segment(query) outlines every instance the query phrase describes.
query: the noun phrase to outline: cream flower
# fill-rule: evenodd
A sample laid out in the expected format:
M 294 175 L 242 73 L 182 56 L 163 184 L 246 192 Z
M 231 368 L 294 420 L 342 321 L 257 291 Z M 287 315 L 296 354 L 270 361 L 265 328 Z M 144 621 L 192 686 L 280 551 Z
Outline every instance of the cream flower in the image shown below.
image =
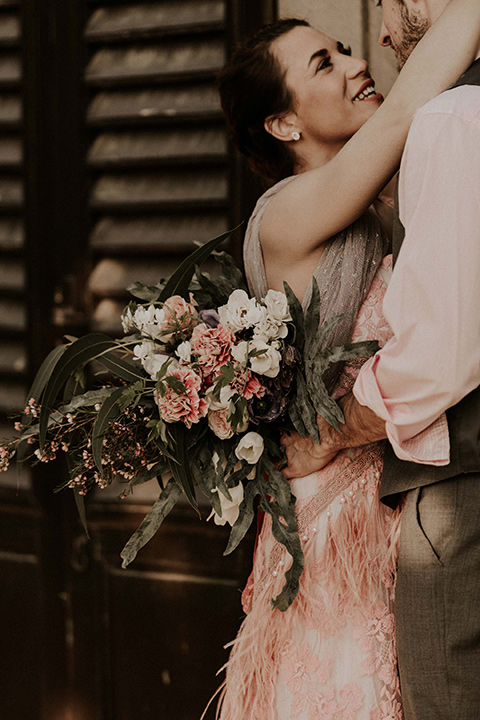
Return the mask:
M 250 351 L 263 351 L 262 353 L 253 357 L 250 357 L 250 366 L 253 371 L 258 374 L 273 378 L 277 376 L 279 372 L 281 359 L 282 359 L 281 353 L 272 345 L 262 341 L 254 340 L 250 344 Z
M 262 437 L 258 433 L 251 431 L 242 437 L 235 450 L 236 457 L 240 460 L 244 460 L 250 464 L 253 465 L 257 463 L 263 452 L 264 448 L 264 442 Z
M 213 516 L 215 524 L 224 526 L 227 522 L 232 526 L 234 525 L 239 515 L 239 509 L 244 497 L 244 489 L 242 483 L 237 486 L 229 489 L 232 500 L 231 501 L 226 498 L 221 491 L 213 488 L 212 492 L 218 492 L 222 515 L 220 516 L 213 510 L 208 519 L 209 521 Z

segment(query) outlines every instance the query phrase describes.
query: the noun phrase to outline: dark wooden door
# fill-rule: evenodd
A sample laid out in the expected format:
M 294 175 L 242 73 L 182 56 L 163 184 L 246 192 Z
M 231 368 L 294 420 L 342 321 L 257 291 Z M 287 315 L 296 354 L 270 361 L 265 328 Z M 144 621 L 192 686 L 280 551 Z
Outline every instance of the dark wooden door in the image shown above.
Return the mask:
M 79 334 L 89 329 L 119 333 L 119 313 L 127 298 L 124 289 L 132 280 L 154 281 L 168 274 L 197 240 L 204 241 L 245 219 L 258 190 L 226 138 L 215 87 L 215 77 L 235 39 L 275 15 L 274 2 L 223 0 L 86 1 L 0 0 L 0 434 L 8 433 L 12 414 L 21 410 L 32 375 L 49 349 L 67 332 Z M 0 718 L 11 720 L 195 720 L 220 682 L 214 674 L 227 658 L 223 645 L 234 637 L 241 618 L 240 590 L 250 569 L 253 537 L 229 559 L 222 556 L 228 533 L 197 518 L 182 504 L 127 571 L 120 568 L 120 550 L 158 494 L 153 482 L 120 503 L 113 488 L 88 497 L 89 540 L 79 525 L 71 495 L 53 492 L 66 473 L 62 464 L 0 474 Z

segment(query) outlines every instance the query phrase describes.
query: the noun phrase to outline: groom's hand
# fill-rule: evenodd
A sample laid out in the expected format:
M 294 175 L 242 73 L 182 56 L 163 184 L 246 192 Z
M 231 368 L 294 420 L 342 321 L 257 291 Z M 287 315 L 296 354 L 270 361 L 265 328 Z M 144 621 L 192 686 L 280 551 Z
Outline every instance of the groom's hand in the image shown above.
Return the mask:
M 285 450 L 287 465 L 281 470 L 287 479 L 291 478 L 302 477 L 322 469 L 335 457 L 338 451 L 314 442 L 309 436 L 303 438 L 297 433 L 288 434 L 284 433 L 281 438 L 281 444 L 285 446 Z
M 337 431 L 321 417 L 317 415 L 317 421 L 320 437 L 320 444 L 316 444 L 309 436 L 303 440 L 296 432 L 290 435 L 284 434 L 281 439 L 281 443 L 286 449 L 287 466 L 281 469 L 286 478 L 301 477 L 321 469 L 331 461 L 341 449 L 349 447 L 356 447 L 378 441 L 386 438 L 385 422 L 376 416 L 369 408 L 359 405 L 352 394 L 348 393 L 338 402 L 345 415 L 345 424 L 341 426 L 341 432 Z

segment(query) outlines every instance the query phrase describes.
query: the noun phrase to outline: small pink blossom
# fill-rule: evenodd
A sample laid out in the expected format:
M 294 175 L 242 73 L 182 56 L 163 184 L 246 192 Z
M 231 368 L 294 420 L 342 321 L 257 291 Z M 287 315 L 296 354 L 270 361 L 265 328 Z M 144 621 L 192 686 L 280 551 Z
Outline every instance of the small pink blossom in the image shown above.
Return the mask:
M 243 396 L 248 400 L 252 399 L 254 396 L 260 398 L 264 396 L 265 392 L 265 388 L 256 376 L 252 375 L 246 384 L 243 392 Z
M 161 418 L 166 422 L 174 422 L 183 421 L 188 428 L 205 416 L 208 410 L 208 405 L 205 399 L 200 397 L 200 392 L 202 385 L 202 381 L 199 375 L 189 368 L 180 367 L 168 373 L 167 377 L 176 377 L 184 384 L 186 391 L 179 394 L 171 387 L 165 384 L 165 393 L 163 397 L 157 392 L 157 402 Z
M 230 358 L 230 350 L 235 339 L 234 335 L 228 330 L 221 325 L 214 328 L 209 328 L 204 322 L 194 328 L 190 342 L 191 344 L 192 353 L 196 356 L 201 367 L 202 374 L 207 377 L 221 368 Z

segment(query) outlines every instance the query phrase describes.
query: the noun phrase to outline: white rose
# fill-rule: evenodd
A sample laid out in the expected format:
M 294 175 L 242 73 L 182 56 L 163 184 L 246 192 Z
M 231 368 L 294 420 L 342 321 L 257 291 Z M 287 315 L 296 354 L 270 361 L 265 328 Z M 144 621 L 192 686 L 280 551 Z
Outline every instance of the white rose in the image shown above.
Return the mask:
M 220 397 L 217 399 L 214 394 L 215 389 L 212 385 L 206 392 L 205 398 L 208 404 L 210 410 L 215 411 L 229 409 L 230 401 L 234 393 L 230 386 L 225 386 L 221 388 L 220 393 Z
M 282 292 L 270 289 L 264 299 L 266 307 L 270 316 L 279 323 L 287 322 L 292 320 L 286 295 Z
M 186 364 L 190 364 L 191 360 L 191 352 L 192 350 L 190 341 L 185 341 L 180 343 L 176 350 L 176 355 L 180 358 L 181 363 Z
M 263 351 L 262 353 L 249 359 L 251 369 L 258 374 L 273 378 L 277 376 L 279 372 L 282 355 L 275 347 L 264 342 L 255 340 L 250 343 L 250 351 Z
M 249 345 L 247 341 L 242 341 L 233 346 L 230 351 L 233 358 L 240 364 L 244 366 L 247 366 Z
M 261 319 L 261 321 L 254 326 L 253 333 L 253 340 L 267 342 L 272 339 L 285 338 L 288 333 L 288 329 L 285 323 L 277 321 L 267 313 L 266 308 L 265 309 L 265 317 Z
M 263 452 L 264 448 L 264 442 L 262 437 L 258 433 L 251 431 L 242 437 L 235 450 L 236 457 L 240 460 L 246 460 L 249 464 L 253 465 L 257 463 Z
M 220 517 L 213 509 L 208 519 L 209 520 L 212 516 L 216 525 L 224 525 L 228 522 L 232 526 L 234 525 L 239 515 L 239 509 L 244 497 L 244 489 L 242 483 L 234 488 L 229 489 L 232 500 L 231 501 L 226 498 L 220 490 L 220 493 L 217 489 L 213 489 L 212 492 L 218 492 L 222 514 Z
M 243 329 L 251 327 L 261 316 L 261 310 L 254 298 L 250 299 L 245 291 L 237 289 L 231 294 L 226 305 L 222 306 L 218 309 L 221 324 L 234 332 L 237 332 Z

